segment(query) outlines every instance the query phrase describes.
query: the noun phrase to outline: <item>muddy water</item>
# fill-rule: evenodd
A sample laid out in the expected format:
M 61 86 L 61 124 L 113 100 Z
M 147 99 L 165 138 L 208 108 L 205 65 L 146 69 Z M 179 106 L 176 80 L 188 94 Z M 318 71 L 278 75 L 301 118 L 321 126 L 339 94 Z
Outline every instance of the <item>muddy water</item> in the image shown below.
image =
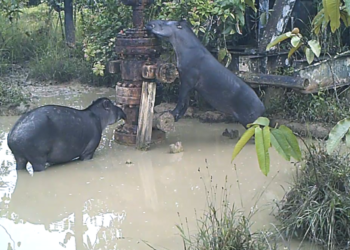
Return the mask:
M 6 136 L 18 117 L 0 117 L 0 159 L 1 167 L 0 178 L 0 249 L 7 249 L 9 244 L 14 249 L 54 250 L 59 249 L 115 249 L 150 249 L 144 241 L 158 249 L 184 249 L 176 225 L 187 217 L 191 232 L 195 233 L 195 208 L 200 215 L 205 207 L 205 186 L 216 185 L 223 187 L 227 175 L 227 185 L 232 185 L 230 192 L 230 200 L 246 210 L 260 209 L 253 218 L 255 222 L 254 229 L 261 229 L 275 222 L 271 212 L 270 205 L 274 199 L 280 199 L 283 195 L 282 185 L 287 188 L 292 178 L 293 167 L 271 150 L 272 165 L 269 177 L 264 177 L 259 171 L 253 144 L 249 144 L 241 153 L 236 161 L 237 171 L 229 161 L 235 141 L 220 135 L 225 128 L 237 128 L 242 130 L 241 126 L 233 124 L 202 124 L 195 120 L 182 119 L 176 125 L 176 131 L 168 135 L 165 141 L 146 152 L 137 151 L 132 147 L 128 147 L 114 143 L 112 139 L 113 126 L 107 128 L 93 159 L 85 162 L 78 161 L 63 165 L 49 168 L 45 171 L 31 175 L 26 171 L 16 171 L 13 157 L 7 146 Z M 83 108 L 90 104 L 92 100 L 100 96 L 115 97 L 112 89 L 92 94 L 82 92 L 68 95 L 40 98 L 40 104 L 60 104 Z M 168 145 L 177 141 L 182 141 L 184 152 L 177 154 L 168 154 Z M 290 249 L 298 249 L 299 242 L 293 242 Z M 313 249 L 305 245 L 301 249 Z

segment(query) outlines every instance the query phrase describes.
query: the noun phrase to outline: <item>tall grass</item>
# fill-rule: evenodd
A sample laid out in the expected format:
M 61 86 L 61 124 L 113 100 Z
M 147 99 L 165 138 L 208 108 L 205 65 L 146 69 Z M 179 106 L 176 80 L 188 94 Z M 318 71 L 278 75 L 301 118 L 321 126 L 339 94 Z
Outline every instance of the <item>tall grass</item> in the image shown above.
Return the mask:
M 291 190 L 285 196 L 284 200 L 278 206 L 277 218 L 281 224 L 281 231 L 289 238 L 296 237 L 300 239 L 306 239 L 310 241 L 321 245 L 328 249 L 350 249 L 350 175 L 349 154 L 342 154 L 340 153 L 328 155 L 322 144 L 313 144 L 308 147 L 305 158 L 305 164 L 301 169 L 297 171 Z

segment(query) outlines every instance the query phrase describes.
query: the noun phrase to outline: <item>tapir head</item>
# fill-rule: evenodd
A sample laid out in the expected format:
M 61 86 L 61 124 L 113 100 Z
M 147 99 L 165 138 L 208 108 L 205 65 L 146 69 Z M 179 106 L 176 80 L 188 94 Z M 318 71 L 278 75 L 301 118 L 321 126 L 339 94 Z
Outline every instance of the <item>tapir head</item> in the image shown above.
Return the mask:
M 187 27 L 187 23 L 185 20 L 179 21 L 168 21 L 158 20 L 154 20 L 147 23 L 145 27 L 148 32 L 152 33 L 158 37 L 166 40 L 170 40 L 177 32 L 186 27 Z
M 126 120 L 126 115 L 121 108 L 120 108 L 114 104 L 113 103 L 110 99 L 106 98 L 100 98 L 96 100 L 86 109 L 90 109 L 93 113 L 99 117 L 101 121 L 105 121 L 103 123 L 107 125 L 111 125 L 115 123 L 121 119 Z

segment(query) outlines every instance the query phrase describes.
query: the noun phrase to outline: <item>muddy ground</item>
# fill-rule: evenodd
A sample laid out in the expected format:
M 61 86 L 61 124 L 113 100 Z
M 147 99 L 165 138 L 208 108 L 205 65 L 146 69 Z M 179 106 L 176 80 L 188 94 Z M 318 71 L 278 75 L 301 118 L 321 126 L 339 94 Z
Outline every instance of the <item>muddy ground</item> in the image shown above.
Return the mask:
M 72 95 L 84 92 L 98 92 L 107 90 L 107 87 L 95 87 L 86 85 L 78 81 L 74 81 L 66 83 L 58 83 L 54 81 L 37 81 L 33 79 L 28 79 L 29 70 L 19 66 L 14 66 L 8 75 L 0 77 L 0 81 L 23 87 L 24 93 L 28 95 L 30 99 L 29 103 L 13 106 L 0 107 L 0 115 L 20 115 L 38 106 L 37 100 L 42 97 L 47 97 L 59 95 Z M 304 136 L 312 136 L 313 138 L 326 139 L 331 128 L 328 124 L 316 123 L 301 123 L 284 119 L 277 116 L 269 117 L 269 118 L 280 125 L 286 125 L 299 135 Z M 200 122 L 207 123 L 217 123 L 221 122 L 228 123 L 234 123 L 235 121 L 232 117 L 217 111 L 207 111 L 199 110 L 190 106 L 183 118 L 190 118 L 199 119 Z M 155 107 L 155 112 L 161 112 L 167 110 L 171 110 L 175 108 L 175 103 L 163 103 Z

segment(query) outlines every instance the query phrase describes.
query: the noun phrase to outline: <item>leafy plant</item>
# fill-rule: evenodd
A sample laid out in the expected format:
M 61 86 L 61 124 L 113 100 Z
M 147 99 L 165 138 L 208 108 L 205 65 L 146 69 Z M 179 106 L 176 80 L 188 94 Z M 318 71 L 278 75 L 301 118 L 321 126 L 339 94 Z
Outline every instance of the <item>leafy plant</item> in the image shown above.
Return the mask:
M 314 58 L 314 56 L 319 57 L 321 52 L 321 46 L 317 40 L 311 40 L 307 41 L 299 32 L 299 28 L 294 28 L 292 31 L 284 33 L 276 38 L 267 45 L 266 50 L 268 50 L 271 48 L 287 39 L 290 39 L 290 42 L 292 46 L 288 54 L 288 58 L 290 58 L 297 50 L 301 48 L 303 49 L 306 56 L 307 61 L 310 65 L 313 62 Z
M 106 0 L 108 1 L 97 1 L 95 5 L 92 5 L 90 9 L 83 9 L 82 15 L 85 17 L 80 21 L 83 28 L 84 42 L 84 57 L 87 61 L 91 62 L 93 73 L 98 76 L 104 76 L 105 72 L 105 66 L 115 55 L 114 50 L 115 42 L 114 44 L 115 38 L 122 30 L 131 26 L 131 22 L 132 12 L 131 7 L 125 5 L 118 1 Z
M 297 139 L 291 130 L 287 127 L 283 125 L 273 128 L 269 127 L 270 122 L 268 118 L 264 117 L 259 117 L 254 123 L 246 125 L 248 128 L 237 143 L 234 148 L 231 163 L 250 139 L 255 135 L 255 143 L 259 166 L 263 174 L 267 176 L 270 170 L 270 163 L 269 148 L 273 146 L 276 150 L 285 160 L 290 161 L 291 157 L 299 161 L 301 160 L 301 151 Z
M 350 26 L 350 1 L 348 0 L 340 1 L 342 0 L 322 0 L 322 7 L 312 21 L 312 31 L 315 37 L 319 36 L 323 32 L 327 32 L 329 26 L 333 34 L 340 29 L 341 20 L 346 28 Z M 292 47 L 289 52 L 288 57 L 289 59 L 298 49 L 303 49 L 308 63 L 311 64 L 314 60 L 315 55 L 319 58 L 321 51 L 321 46 L 319 42 L 316 38 L 309 40 L 304 38 L 299 32 L 299 28 L 294 28 L 291 32 L 287 32 L 279 36 L 275 39 L 267 46 L 266 50 L 268 50 L 272 47 L 290 38 L 291 40 Z M 341 48 L 337 48 L 338 50 Z
M 254 1 L 250 0 L 237 1 L 227 0 L 211 1 L 213 0 L 182 0 L 178 1 L 168 0 L 164 1 L 158 0 L 150 12 L 150 19 L 168 19 L 178 20 L 184 18 L 191 24 L 194 32 L 201 40 L 204 45 L 213 47 L 218 49 L 218 61 L 223 62 L 226 58 L 226 66 L 231 62 L 231 56 L 227 49 L 227 40 L 233 40 L 235 34 L 242 34 L 241 30 L 245 23 L 245 11 L 247 6 L 251 7 L 256 12 L 257 10 L 255 6 Z
M 304 159 L 305 165 L 297 169 L 291 189 L 286 194 L 282 201 L 277 204 L 277 212 L 276 217 L 280 223 L 280 231 L 289 239 L 293 238 L 306 239 L 323 246 L 328 249 L 347 249 L 349 245 L 350 232 L 349 228 L 350 218 L 349 214 L 350 200 L 349 195 L 350 187 L 349 177 L 350 179 L 349 155 L 339 154 L 329 155 L 323 146 L 313 144 L 309 146 Z
M 323 7 L 317 14 L 313 20 L 312 25 L 313 23 L 313 32 L 317 35 L 319 34 L 321 29 L 326 29 L 329 23 L 332 33 L 333 33 L 340 28 L 340 21 L 342 20 L 345 26 L 349 28 L 350 22 L 350 18 L 349 14 L 350 8 L 350 0 L 339 1 L 341 0 L 323 0 L 322 3 Z
M 327 149 L 327 153 L 330 154 L 334 152 L 334 151 L 339 145 L 342 139 L 345 137 L 347 147 L 350 147 L 350 118 L 345 118 L 337 123 L 330 131 L 328 140 L 326 141 Z

